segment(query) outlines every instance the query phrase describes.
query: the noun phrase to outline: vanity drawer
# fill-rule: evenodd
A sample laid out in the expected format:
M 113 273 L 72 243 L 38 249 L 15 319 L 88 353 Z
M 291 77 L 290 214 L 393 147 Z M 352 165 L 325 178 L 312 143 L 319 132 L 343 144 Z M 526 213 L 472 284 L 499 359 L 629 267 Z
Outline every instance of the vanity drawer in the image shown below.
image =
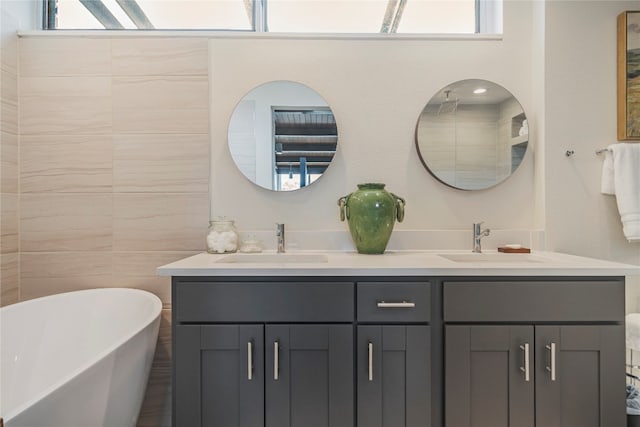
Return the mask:
M 354 315 L 354 285 L 350 282 L 276 282 L 272 283 L 248 282 L 181 282 L 174 284 L 173 301 L 177 322 L 223 322 L 227 323 L 266 322 L 352 322 Z
M 568 281 L 546 280 L 544 281 L 501 281 L 489 282 L 477 281 L 444 283 L 444 322 L 522 322 L 615 321 L 624 321 L 625 303 L 624 280 L 607 280 L 591 281 L 574 280 Z
M 429 282 L 413 282 L 409 283 L 395 282 L 358 282 L 357 287 L 357 320 L 363 322 L 429 322 L 431 302 Z

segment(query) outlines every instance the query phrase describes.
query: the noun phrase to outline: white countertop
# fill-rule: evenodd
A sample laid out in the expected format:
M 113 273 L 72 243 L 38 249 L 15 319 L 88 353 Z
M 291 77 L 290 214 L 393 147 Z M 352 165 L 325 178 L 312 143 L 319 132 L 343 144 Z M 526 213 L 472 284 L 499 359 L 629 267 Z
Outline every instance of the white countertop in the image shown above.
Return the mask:
M 260 254 L 215 254 L 201 253 L 157 268 L 157 274 L 161 276 L 431 276 L 621 276 L 640 275 L 640 266 L 619 263 L 552 252 L 534 251 L 530 254 L 505 254 L 494 251 L 485 251 L 481 254 L 473 254 L 469 251 L 388 251 L 381 255 L 367 255 L 350 252 L 315 251 L 311 252 L 297 251 L 279 255 L 272 252 L 264 252 Z M 450 260 L 446 256 L 463 258 L 462 262 Z

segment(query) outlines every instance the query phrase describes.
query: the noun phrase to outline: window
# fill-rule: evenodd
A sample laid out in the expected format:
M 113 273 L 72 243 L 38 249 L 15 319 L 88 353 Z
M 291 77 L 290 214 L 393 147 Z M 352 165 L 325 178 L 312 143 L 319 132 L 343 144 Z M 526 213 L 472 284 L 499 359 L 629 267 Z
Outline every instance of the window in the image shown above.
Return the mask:
M 502 0 L 43 0 L 45 5 L 45 29 L 121 29 L 164 30 L 185 29 L 296 33 L 327 33 L 364 34 L 387 33 L 412 34 L 453 34 L 502 33 Z

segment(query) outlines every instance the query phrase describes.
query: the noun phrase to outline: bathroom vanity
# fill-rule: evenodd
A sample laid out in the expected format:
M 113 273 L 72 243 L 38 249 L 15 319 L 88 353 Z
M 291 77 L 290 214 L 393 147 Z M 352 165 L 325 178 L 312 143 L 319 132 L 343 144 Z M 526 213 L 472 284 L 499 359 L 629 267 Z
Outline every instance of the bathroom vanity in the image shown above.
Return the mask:
M 624 275 L 639 273 L 633 266 L 552 253 L 518 254 L 440 254 L 413 252 L 372 256 L 340 253 L 306 254 L 215 255 L 201 254 L 158 268 L 158 273 L 172 276 L 173 332 L 173 426 L 262 426 L 330 427 L 472 426 L 621 426 L 625 425 L 624 330 Z

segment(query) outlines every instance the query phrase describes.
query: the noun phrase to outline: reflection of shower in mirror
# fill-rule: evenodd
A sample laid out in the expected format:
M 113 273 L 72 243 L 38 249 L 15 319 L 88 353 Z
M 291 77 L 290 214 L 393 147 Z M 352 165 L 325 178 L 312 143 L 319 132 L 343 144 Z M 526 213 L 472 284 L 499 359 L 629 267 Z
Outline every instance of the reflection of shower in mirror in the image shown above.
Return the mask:
M 443 88 L 435 94 L 427 104 L 419 117 L 416 127 L 416 147 L 422 163 L 437 180 L 451 187 L 466 190 L 478 190 L 492 187 L 505 180 L 518 169 L 523 160 L 529 144 L 528 122 L 522 107 L 513 95 L 500 85 L 484 80 L 473 79 L 455 82 Z
M 445 114 L 450 113 L 455 113 L 457 109 L 458 102 L 458 98 L 450 99 L 451 90 L 445 90 L 445 97 L 444 101 L 440 104 L 437 115 Z

